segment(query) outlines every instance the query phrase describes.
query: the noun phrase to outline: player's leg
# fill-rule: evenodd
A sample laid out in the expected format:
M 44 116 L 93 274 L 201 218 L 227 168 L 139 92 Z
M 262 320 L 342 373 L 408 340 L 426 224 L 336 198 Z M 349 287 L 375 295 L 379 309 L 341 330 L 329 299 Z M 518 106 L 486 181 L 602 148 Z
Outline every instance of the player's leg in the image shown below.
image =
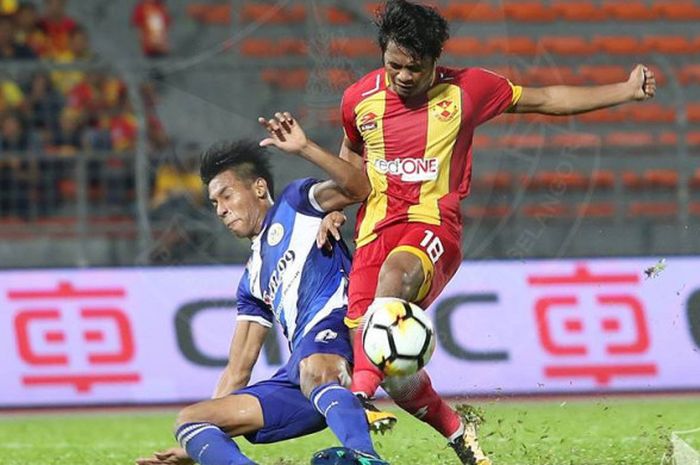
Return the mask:
M 258 399 L 251 395 L 245 394 L 233 394 L 226 397 L 204 401 L 184 408 L 179 414 L 176 421 L 175 434 L 177 441 L 192 459 L 202 465 L 254 465 L 253 461 L 246 457 L 231 438 L 242 435 L 250 434 L 261 429 L 264 425 L 263 411 Z
M 328 425 L 344 447 L 377 456 L 371 440 L 367 419 L 361 403 L 348 388 L 350 379 L 349 365 L 346 359 L 336 354 L 314 353 L 300 362 L 300 375 L 302 392 L 309 398 L 316 410 L 324 416 Z

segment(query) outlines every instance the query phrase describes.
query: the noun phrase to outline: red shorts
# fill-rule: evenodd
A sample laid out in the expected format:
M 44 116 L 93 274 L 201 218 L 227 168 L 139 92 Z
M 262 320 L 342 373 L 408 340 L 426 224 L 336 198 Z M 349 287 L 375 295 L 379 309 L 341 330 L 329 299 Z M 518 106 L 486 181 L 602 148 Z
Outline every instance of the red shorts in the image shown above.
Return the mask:
M 387 227 L 381 231 L 376 239 L 356 250 L 349 279 L 349 308 L 345 322 L 351 329 L 360 325 L 363 316 L 374 299 L 381 267 L 388 256 L 394 252 L 403 251 L 414 253 L 422 262 L 425 279 L 418 296 L 417 304 L 423 308 L 427 308 L 441 292 L 460 266 L 462 254 L 461 247 L 461 238 L 450 228 L 419 223 L 402 223 Z

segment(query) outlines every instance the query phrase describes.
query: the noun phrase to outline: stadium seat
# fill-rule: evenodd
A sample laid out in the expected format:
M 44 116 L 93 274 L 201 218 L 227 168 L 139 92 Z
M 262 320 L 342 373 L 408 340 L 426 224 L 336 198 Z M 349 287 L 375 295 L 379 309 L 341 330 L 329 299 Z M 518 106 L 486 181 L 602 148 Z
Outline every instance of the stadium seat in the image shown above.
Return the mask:
M 628 217 L 652 217 L 658 219 L 664 218 L 669 219 L 677 217 L 680 208 L 676 202 L 660 201 L 636 201 L 629 204 L 627 211 Z
M 582 122 L 589 123 L 618 123 L 626 121 L 628 118 L 628 107 L 621 106 L 623 107 L 607 108 L 587 113 L 580 114 L 575 116 L 576 119 Z
M 206 4 L 196 3 L 187 5 L 186 10 L 186 14 L 197 22 L 213 25 L 229 25 L 231 22 L 231 6 L 229 3 L 221 4 Z
M 688 103 L 686 106 L 686 117 L 688 122 L 696 123 L 700 123 L 700 102 L 693 103 Z
M 470 205 L 465 206 L 462 211 L 467 220 L 473 219 L 498 220 L 508 217 L 513 214 L 513 208 L 507 204 L 485 205 Z
M 688 206 L 688 213 L 691 215 L 696 216 L 700 216 L 700 202 L 690 202 Z
M 700 85 L 700 64 L 691 63 L 679 69 L 677 73 L 679 82 L 684 86 L 695 85 Z
M 461 56 L 479 56 L 492 54 L 492 52 L 482 41 L 476 38 L 463 36 L 459 37 L 450 38 L 445 45 L 445 53 Z
M 510 172 L 502 171 L 497 172 L 486 172 L 474 177 L 472 183 L 474 189 L 486 191 L 507 191 L 513 189 L 513 176 Z
M 334 88 L 341 90 L 345 88 L 354 83 L 357 77 L 353 71 L 345 69 L 339 68 L 330 68 L 325 71 L 325 77 L 329 84 Z
M 307 52 L 307 45 L 304 39 L 290 38 L 279 39 L 249 38 L 244 40 L 241 44 L 241 53 L 246 56 L 255 57 L 272 57 L 294 55 L 305 55 Z
M 697 42 L 691 41 L 687 37 L 675 35 L 654 35 L 644 37 L 643 42 L 643 46 L 650 51 L 653 52 L 665 54 L 685 54 L 694 53 L 700 51 L 700 46 Z
M 604 140 L 606 145 L 618 147 L 646 147 L 655 145 L 655 136 L 645 131 L 612 131 L 605 136 Z
M 448 20 L 453 21 L 476 22 L 502 22 L 504 18 L 504 11 L 499 7 L 487 2 L 451 2 L 441 9 Z
M 370 56 L 378 55 L 380 52 L 378 46 L 374 40 L 370 38 L 360 37 L 348 38 L 334 39 L 331 41 L 329 49 L 331 54 L 351 57 Z
M 608 20 L 607 13 L 594 2 L 585 0 L 581 1 L 560 0 L 553 3 L 551 8 L 560 16 L 562 20 L 578 22 L 599 22 Z
M 275 4 L 261 3 L 246 3 L 241 7 L 240 14 L 240 20 L 245 23 L 291 24 L 303 22 L 306 17 L 305 8 L 303 4 L 294 3 L 288 6 L 279 6 Z
M 644 2 L 638 0 L 634 1 L 625 1 L 623 2 L 615 0 L 611 1 L 607 1 L 603 3 L 603 11 L 605 11 L 609 17 L 617 20 L 626 21 L 651 21 L 657 19 L 656 13 Z
M 584 83 L 583 78 L 573 72 L 572 69 L 566 66 L 531 66 L 526 69 L 523 78 L 523 82 L 528 85 L 538 85 L 542 86 L 560 84 L 575 85 Z
M 576 217 L 595 218 L 613 218 L 616 213 L 616 208 L 614 202 L 587 202 L 576 205 L 575 210 Z
M 596 84 L 605 84 L 628 81 L 630 70 L 623 66 L 619 65 L 583 65 L 578 68 L 578 74 L 587 81 Z
M 608 170 L 596 170 L 591 174 L 590 179 L 590 183 L 595 190 L 604 190 L 613 189 L 615 186 L 615 172 Z
M 700 131 L 689 131 L 686 136 L 686 142 L 688 146 L 696 150 L 700 147 Z
M 674 107 L 648 102 L 642 105 L 629 105 L 626 112 L 630 120 L 642 123 L 676 123 L 676 111 Z
M 662 131 L 658 136 L 656 142 L 657 145 L 663 147 L 676 147 L 678 143 L 678 136 L 677 132 L 673 131 Z
M 571 216 L 572 212 L 571 207 L 565 204 L 559 203 L 555 201 L 539 203 L 531 203 L 523 205 L 519 208 L 522 215 L 529 218 L 559 218 Z
M 666 0 L 658 1 L 658 0 L 651 6 L 654 12 L 657 16 L 667 20 L 680 21 L 696 21 L 700 20 L 700 5 L 695 4 L 692 0 Z
M 528 22 L 534 22 L 543 23 L 555 21 L 558 17 L 556 10 L 553 9 L 539 1 L 519 1 L 517 2 L 506 2 L 503 7 L 506 19 L 511 21 Z
M 696 191 L 700 191 L 700 168 L 697 168 L 690 179 L 688 183 L 688 187 L 692 190 Z
M 560 134 L 556 134 L 548 137 L 546 146 L 554 148 L 598 148 L 602 146 L 602 138 L 599 134 L 583 133 L 564 133 Z
M 540 171 L 527 181 L 525 185 L 530 189 L 534 190 L 547 189 L 554 187 L 558 189 L 562 187 L 566 188 L 566 190 L 586 190 L 588 186 L 588 180 L 584 174 L 572 172 L 568 173 L 563 173 L 555 171 Z
M 490 37 L 485 40 L 485 46 L 490 49 L 495 53 L 522 55 L 534 55 L 538 53 L 537 44 L 533 38 L 529 36 L 498 36 L 494 37 Z
M 262 71 L 261 76 L 262 80 L 275 87 L 286 90 L 297 90 L 305 88 L 308 80 L 308 71 L 304 68 L 291 69 L 269 68 Z
M 342 8 L 334 6 L 329 6 L 323 9 L 323 16 L 328 23 L 334 25 L 347 25 L 353 23 L 354 19 L 352 14 L 346 10 Z
M 506 134 L 498 138 L 496 142 L 499 146 L 509 148 L 519 149 L 540 148 L 545 144 L 545 136 L 541 134 Z
M 490 135 L 477 133 L 473 135 L 472 144 L 475 149 L 491 149 L 495 147 L 494 139 L 489 136 Z
M 597 35 L 592 38 L 592 44 L 599 48 L 603 52 L 616 55 L 638 55 L 646 52 L 641 42 L 638 38 L 632 36 L 603 36 Z
M 598 51 L 598 47 L 581 36 L 543 36 L 539 38 L 539 46 L 544 50 L 549 53 L 564 55 L 590 55 Z

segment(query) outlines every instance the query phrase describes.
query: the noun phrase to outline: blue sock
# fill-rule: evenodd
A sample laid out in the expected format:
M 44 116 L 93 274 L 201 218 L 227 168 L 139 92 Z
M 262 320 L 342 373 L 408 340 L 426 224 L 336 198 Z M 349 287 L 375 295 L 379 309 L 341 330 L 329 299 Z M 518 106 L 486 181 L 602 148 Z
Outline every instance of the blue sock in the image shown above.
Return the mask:
M 191 458 L 201 465 L 257 465 L 244 455 L 233 440 L 218 427 L 210 423 L 186 423 L 179 427 L 176 432 L 176 439 L 187 452 Z
M 326 418 L 326 422 L 343 446 L 372 455 L 377 456 L 372 443 L 365 413 L 360 402 L 351 391 L 341 386 L 336 381 L 316 387 L 311 393 L 310 400 L 318 411 Z

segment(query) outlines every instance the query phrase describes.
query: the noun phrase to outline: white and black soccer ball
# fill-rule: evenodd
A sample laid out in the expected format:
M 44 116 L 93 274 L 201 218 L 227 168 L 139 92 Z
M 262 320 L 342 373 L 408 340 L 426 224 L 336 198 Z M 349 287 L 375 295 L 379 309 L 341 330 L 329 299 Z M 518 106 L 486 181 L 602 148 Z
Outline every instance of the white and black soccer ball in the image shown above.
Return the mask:
M 408 376 L 418 371 L 427 364 L 435 349 L 435 340 L 433 327 L 429 318 L 419 306 L 399 299 L 378 299 L 369 307 L 365 321 L 363 336 L 363 349 L 369 360 L 388 376 Z

